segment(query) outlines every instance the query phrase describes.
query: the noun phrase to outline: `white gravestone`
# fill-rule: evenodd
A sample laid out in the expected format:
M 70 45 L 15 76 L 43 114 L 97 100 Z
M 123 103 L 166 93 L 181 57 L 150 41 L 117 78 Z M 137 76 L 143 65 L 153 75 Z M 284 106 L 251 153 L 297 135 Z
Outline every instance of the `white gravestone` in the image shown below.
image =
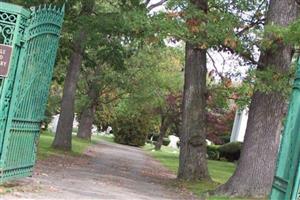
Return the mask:
M 167 138 L 169 138 L 170 142 L 168 146 L 175 149 L 178 149 L 177 143 L 178 143 L 180 139 L 179 138 L 179 137 L 172 135 L 171 135 Z

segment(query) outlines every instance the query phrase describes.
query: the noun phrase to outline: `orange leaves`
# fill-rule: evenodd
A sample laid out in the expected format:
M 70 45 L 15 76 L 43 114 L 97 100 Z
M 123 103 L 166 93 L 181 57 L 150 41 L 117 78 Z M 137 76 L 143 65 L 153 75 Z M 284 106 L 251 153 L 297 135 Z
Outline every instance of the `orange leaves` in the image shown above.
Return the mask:
M 180 17 L 184 17 L 185 15 L 185 13 L 183 12 L 169 12 L 166 14 L 167 18 L 173 18 Z
M 198 47 L 198 48 L 203 49 L 207 49 L 208 48 L 208 44 L 206 43 L 201 43 L 203 44 L 199 44 Z
M 191 33 L 199 33 L 200 31 L 200 25 L 199 27 L 200 23 L 199 20 L 192 18 L 194 19 L 188 19 L 187 22 L 186 22 Z
M 226 39 L 225 37 L 224 44 L 224 45 L 229 47 L 233 49 L 236 49 L 237 47 L 237 42 L 234 38 L 228 37 Z
M 225 78 L 224 81 L 224 85 L 227 89 L 228 88 L 232 87 L 232 80 L 229 78 Z

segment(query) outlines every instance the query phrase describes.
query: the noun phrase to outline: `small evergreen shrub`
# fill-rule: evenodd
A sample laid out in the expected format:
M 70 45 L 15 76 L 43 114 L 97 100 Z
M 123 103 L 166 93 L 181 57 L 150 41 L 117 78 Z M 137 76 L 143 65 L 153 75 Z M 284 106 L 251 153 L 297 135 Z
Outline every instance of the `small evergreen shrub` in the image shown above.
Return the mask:
M 218 137 L 222 140 L 223 144 L 230 143 L 230 134 L 226 135 L 225 135 Z
M 148 140 L 152 140 L 154 142 L 158 141 L 159 135 L 159 133 L 149 133 L 147 136 Z
M 163 144 L 164 146 L 168 146 L 170 143 L 171 142 L 169 138 L 163 138 Z
M 133 116 L 129 117 L 128 116 L 124 117 L 120 117 L 118 119 L 117 118 L 113 124 L 114 132 L 114 140 L 116 143 L 123 144 L 131 146 L 138 146 L 136 147 L 144 146 L 147 139 L 147 134 L 149 131 L 149 123 L 142 118 L 141 118 L 137 116 Z
M 232 142 L 220 146 L 219 148 L 220 156 L 221 158 L 225 158 L 229 161 L 231 162 L 239 160 L 240 156 L 241 149 L 242 147 L 242 143 L 240 142 Z
M 219 146 L 215 145 L 208 145 L 207 147 L 207 151 L 208 159 L 213 160 L 219 160 L 220 158 Z

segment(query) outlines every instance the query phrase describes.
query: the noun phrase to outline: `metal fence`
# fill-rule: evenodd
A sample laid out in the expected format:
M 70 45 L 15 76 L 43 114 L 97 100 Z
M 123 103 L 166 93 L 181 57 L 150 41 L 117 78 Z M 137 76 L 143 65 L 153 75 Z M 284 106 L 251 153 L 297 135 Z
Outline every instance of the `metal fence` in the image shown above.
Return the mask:
M 36 147 L 40 131 L 41 123 L 44 118 L 44 114 L 48 97 L 53 70 L 64 14 L 64 7 L 58 8 L 51 6 L 43 6 L 32 8 L 29 10 L 16 5 L 0 2 L 0 183 L 9 180 L 23 177 L 31 175 L 36 161 Z

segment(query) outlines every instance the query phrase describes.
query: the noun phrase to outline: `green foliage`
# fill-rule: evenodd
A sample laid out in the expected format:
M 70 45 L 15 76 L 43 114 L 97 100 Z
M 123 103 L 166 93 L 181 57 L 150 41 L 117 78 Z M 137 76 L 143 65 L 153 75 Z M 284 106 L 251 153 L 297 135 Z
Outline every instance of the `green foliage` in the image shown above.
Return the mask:
M 114 137 L 115 135 L 114 141 L 118 143 L 132 146 L 136 146 L 141 147 L 139 146 L 144 146 L 146 141 L 147 135 L 150 130 L 149 123 L 143 116 L 138 116 L 134 115 L 136 116 L 121 116 L 116 119 L 113 124 L 114 132 L 113 130 Z
M 163 138 L 163 144 L 164 146 L 168 146 L 170 143 L 171 142 L 169 138 Z
M 250 105 L 251 101 L 251 98 L 253 94 L 254 88 L 253 83 L 252 81 L 248 81 L 250 80 L 250 76 L 242 82 L 242 84 L 237 87 L 234 88 L 234 93 L 236 97 L 235 99 L 235 103 L 237 104 L 239 109 L 243 109 Z
M 256 91 L 260 91 L 266 93 L 276 92 L 280 93 L 287 98 L 289 95 L 291 91 L 293 80 L 294 80 L 295 68 L 290 68 L 288 72 L 289 73 L 283 73 L 275 71 L 274 68 L 270 67 L 262 71 L 258 70 L 255 74 L 255 89 Z
M 228 143 L 230 142 L 230 134 L 224 136 L 220 136 L 220 139 L 225 143 L 223 144 Z
M 232 142 L 223 145 L 219 147 L 220 157 L 221 158 L 225 158 L 229 161 L 233 162 L 238 160 L 240 156 L 242 145 L 242 143 L 238 142 Z
M 183 76 L 182 72 L 183 60 L 183 53 L 180 48 L 158 47 L 147 47 L 143 48 L 135 55 L 126 60 L 126 75 L 122 84 L 128 86 L 121 89 L 122 91 L 127 93 L 118 102 L 116 109 L 116 113 L 115 117 L 121 116 L 142 115 L 144 119 L 146 119 L 151 127 L 151 132 L 158 132 L 160 124 L 160 115 L 167 113 L 171 105 L 168 97 L 172 96 L 173 93 L 180 93 L 183 83 Z
M 222 145 L 208 145 L 207 147 L 207 151 L 208 159 L 213 160 L 215 160 L 226 159 L 226 160 L 231 162 L 236 161 L 239 159 L 242 145 L 242 143 L 238 142 L 231 142 L 233 143 L 229 143 Z
M 269 37 L 265 37 L 261 42 L 261 45 L 263 49 L 273 48 L 271 47 L 277 44 L 274 42 L 283 42 L 286 44 L 294 45 L 299 46 L 300 42 L 300 36 L 299 38 L 300 28 L 300 20 L 298 19 L 297 19 L 288 26 L 284 27 L 272 24 L 270 24 L 266 26 L 265 27 L 266 35 Z
M 159 134 L 160 133 L 149 133 L 147 137 L 148 137 L 149 141 L 152 137 L 152 141 L 156 142 L 157 140 L 158 142 Z
M 208 159 L 213 160 L 219 160 L 220 157 L 219 146 L 215 145 L 208 145 L 207 147 L 207 151 Z

